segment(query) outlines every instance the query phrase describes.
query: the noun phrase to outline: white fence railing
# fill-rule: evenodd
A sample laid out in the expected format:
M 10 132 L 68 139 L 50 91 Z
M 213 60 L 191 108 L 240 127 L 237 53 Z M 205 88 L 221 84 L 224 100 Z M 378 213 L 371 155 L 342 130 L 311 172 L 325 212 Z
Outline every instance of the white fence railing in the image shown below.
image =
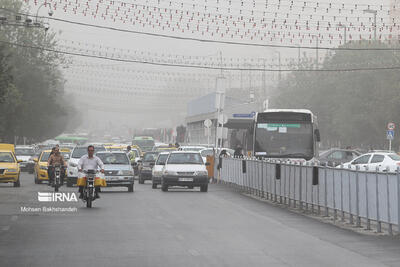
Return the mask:
M 376 224 L 377 233 L 382 231 L 382 223 L 386 224 L 388 232 L 392 234 L 394 224 L 399 232 L 400 220 L 400 169 L 396 173 L 363 171 L 306 164 L 294 164 L 276 161 L 270 161 L 250 159 L 223 158 L 220 173 L 220 180 L 258 196 L 293 207 L 310 211 L 327 216 L 333 216 L 334 220 L 348 221 L 357 226 L 365 225 L 367 229 L 371 229 L 371 223 Z

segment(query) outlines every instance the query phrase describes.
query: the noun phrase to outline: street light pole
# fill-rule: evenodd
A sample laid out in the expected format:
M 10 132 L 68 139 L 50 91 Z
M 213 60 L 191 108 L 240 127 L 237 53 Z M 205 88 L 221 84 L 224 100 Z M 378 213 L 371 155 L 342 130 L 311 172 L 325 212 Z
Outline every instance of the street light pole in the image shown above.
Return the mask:
M 49 5 L 49 8 L 48 15 L 51 16 L 53 15 L 53 12 L 51 8 L 51 3 L 45 3 L 47 2 L 43 3 L 38 7 L 35 18 L 35 22 L 37 23 L 38 21 L 38 15 L 41 8 L 42 7 L 46 5 Z
M 374 16 L 374 25 L 373 23 L 374 29 L 374 40 L 378 39 L 376 38 L 377 36 L 377 10 L 367 9 L 363 11 L 365 12 L 363 13 L 367 13 L 375 15 Z

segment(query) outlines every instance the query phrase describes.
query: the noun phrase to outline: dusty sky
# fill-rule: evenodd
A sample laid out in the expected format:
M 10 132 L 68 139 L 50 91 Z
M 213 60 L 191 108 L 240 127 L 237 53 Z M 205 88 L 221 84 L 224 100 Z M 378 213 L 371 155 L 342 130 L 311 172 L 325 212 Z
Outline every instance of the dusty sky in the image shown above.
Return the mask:
M 77 57 L 72 57 L 73 62 L 70 68 L 64 70 L 67 81 L 66 86 L 67 92 L 79 92 L 80 106 L 85 106 L 89 99 L 92 104 L 87 106 L 85 127 L 95 127 L 105 120 L 108 124 L 127 125 L 123 127 L 172 127 L 183 122 L 187 98 L 175 94 L 202 95 L 215 90 L 215 78 L 221 73 L 217 70 L 205 70 L 170 67 L 154 66 L 132 63 L 125 63 Z M 158 59 L 171 60 L 167 55 L 178 55 L 207 57 L 215 62 L 219 62 L 219 51 L 224 58 L 233 58 L 243 63 L 246 58 L 263 58 L 272 65 L 278 65 L 278 51 L 281 55 L 281 63 L 284 67 L 292 60 L 297 60 L 299 49 L 282 49 L 220 44 L 162 38 L 75 25 L 49 20 L 51 30 L 59 32 L 60 45 L 66 49 L 74 46 L 74 51 L 87 52 L 93 50 L 108 51 L 112 53 L 116 48 L 115 54 L 125 54 L 137 59 Z M 181 9 L 182 2 L 184 9 L 203 11 L 206 4 L 209 12 L 214 13 L 217 5 L 221 13 L 226 12 L 229 6 L 232 16 L 238 15 L 241 8 L 245 19 L 250 17 L 281 20 L 285 19 L 283 14 L 290 13 L 291 18 L 298 13 L 304 16 L 311 12 L 297 7 L 290 9 L 288 0 L 282 0 L 282 6 L 277 10 L 278 0 L 248 1 L 241 1 L 199 0 L 174 1 L 156 0 L 125 0 L 130 3 Z M 362 13 L 368 4 L 377 5 L 377 1 L 369 0 L 349 1 L 351 0 L 333 1 L 324 0 L 319 3 L 320 10 L 308 19 L 313 23 L 320 20 L 319 16 L 326 16 L 325 20 L 334 23 L 350 23 L 343 20 L 351 5 L 359 5 L 358 9 L 347 15 L 356 19 L 356 13 L 367 26 L 371 21 L 372 15 Z M 71 10 L 64 12 L 60 5 L 54 12 L 53 18 L 63 19 L 124 29 L 179 36 L 218 40 L 231 40 L 188 33 L 180 33 L 124 24 L 89 16 L 77 15 Z M 231 80 L 230 87 L 262 87 L 262 73 L 244 71 L 240 72 L 224 72 Z M 280 42 L 278 38 L 262 41 L 268 44 L 287 44 L 298 45 L 298 36 L 294 43 Z M 384 10 L 378 12 L 378 25 L 389 20 L 387 14 Z M 267 73 L 268 86 L 273 86 L 277 77 L 277 73 Z M 315 51 L 303 49 L 300 56 L 315 57 Z M 110 90 L 135 92 L 136 95 L 127 96 L 119 93 L 109 94 Z M 234 41 L 252 43 L 262 43 L 254 40 L 238 38 Z M 333 44 L 327 43 L 326 38 L 320 46 L 335 46 L 339 40 L 333 40 Z M 77 1 L 83 6 L 88 3 L 93 6 L 99 1 Z M 327 13 L 322 11 L 330 2 L 334 8 Z M 333 18 L 343 3 L 345 7 L 337 18 Z M 41 7 L 39 15 L 45 16 L 47 12 L 46 7 Z M 267 1 L 269 6 L 265 15 L 262 11 Z M 96 92 L 96 88 L 100 88 L 108 92 L 107 94 Z M 307 2 L 307 6 L 315 6 L 317 1 Z M 297 6 L 304 1 L 293 1 Z M 35 11 L 38 7 L 29 1 Z M 387 0 L 378 4 L 389 5 Z M 320 57 L 324 57 L 324 51 L 320 50 Z M 37 0 L 38 6 L 45 0 Z M 302 44 L 313 46 L 315 42 Z M 252 8 L 256 13 L 251 15 Z M 319 32 L 324 33 L 322 28 Z

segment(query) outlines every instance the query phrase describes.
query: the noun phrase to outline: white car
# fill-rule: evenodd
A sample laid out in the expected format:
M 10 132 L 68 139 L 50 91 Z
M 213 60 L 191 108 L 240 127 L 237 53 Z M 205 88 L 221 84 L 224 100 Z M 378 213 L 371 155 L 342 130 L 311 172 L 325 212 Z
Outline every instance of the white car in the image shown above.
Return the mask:
M 35 148 L 34 150 L 33 146 L 16 146 L 15 148 L 15 152 L 17 160 L 22 162 L 19 163 L 19 164 L 21 171 L 28 171 L 29 173 L 33 173 L 33 169 L 34 165 L 33 157 L 35 154 Z
M 173 186 L 180 186 L 187 187 L 191 189 L 195 187 L 200 187 L 200 192 L 207 192 L 209 179 L 208 178 L 208 172 L 206 168 L 207 163 L 205 164 L 199 152 L 191 151 L 172 151 L 168 157 L 163 170 L 161 181 L 161 187 L 164 192 L 168 191 L 168 187 Z
M 349 168 L 355 170 L 358 166 L 360 170 L 376 171 L 378 169 L 379 172 L 386 172 L 387 170 L 390 172 L 396 172 L 397 168 L 400 167 L 400 156 L 394 153 L 386 152 L 376 152 L 364 154 L 358 157 L 347 163 L 343 164 L 343 168 Z M 342 166 L 338 166 L 339 169 Z
M 158 184 L 161 184 L 161 180 L 163 169 L 165 165 L 165 163 L 170 153 L 171 152 L 160 152 L 158 156 L 152 169 L 152 188 L 155 189 L 156 189 Z

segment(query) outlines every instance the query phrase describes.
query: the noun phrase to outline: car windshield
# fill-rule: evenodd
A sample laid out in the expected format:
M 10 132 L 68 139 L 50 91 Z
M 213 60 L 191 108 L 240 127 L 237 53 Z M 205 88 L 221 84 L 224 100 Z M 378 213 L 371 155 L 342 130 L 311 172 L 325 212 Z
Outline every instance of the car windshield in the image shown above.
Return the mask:
M 149 162 L 153 161 L 153 163 L 156 159 L 158 155 L 158 153 L 146 153 L 143 158 L 143 161 L 147 161 L 145 162 L 151 161 Z
M 159 154 L 158 160 L 157 158 L 156 165 L 166 164 L 165 163 L 168 157 L 168 154 L 161 154 L 160 156 Z
M 154 141 L 152 140 L 134 140 L 133 143 L 133 145 L 136 145 L 140 147 L 151 147 L 151 149 L 154 145 Z
M 126 155 L 127 154 L 121 153 L 98 153 L 100 154 L 96 154 L 102 161 L 105 164 L 122 164 L 124 165 L 129 164 L 129 161 Z
M 47 162 L 50 155 L 50 152 L 43 152 L 40 160 L 42 162 Z
M 30 148 L 16 148 L 15 150 L 15 154 L 18 156 L 30 156 L 34 155 L 34 149 Z
M 168 159 L 167 164 L 204 164 L 201 156 L 200 153 L 172 153 Z
M 81 158 L 82 156 L 87 154 L 87 147 L 78 147 L 80 148 L 76 148 L 74 149 L 71 157 L 74 158 Z
M 393 160 L 396 161 L 400 161 L 400 156 L 396 154 L 391 154 L 387 155 Z
M 256 128 L 255 151 L 255 155 L 264 155 L 270 157 L 300 157 L 309 159 L 313 157 L 313 138 L 312 123 L 258 123 Z
M 15 161 L 15 160 L 11 152 L 0 152 L 0 162 L 7 163 L 14 163 Z

